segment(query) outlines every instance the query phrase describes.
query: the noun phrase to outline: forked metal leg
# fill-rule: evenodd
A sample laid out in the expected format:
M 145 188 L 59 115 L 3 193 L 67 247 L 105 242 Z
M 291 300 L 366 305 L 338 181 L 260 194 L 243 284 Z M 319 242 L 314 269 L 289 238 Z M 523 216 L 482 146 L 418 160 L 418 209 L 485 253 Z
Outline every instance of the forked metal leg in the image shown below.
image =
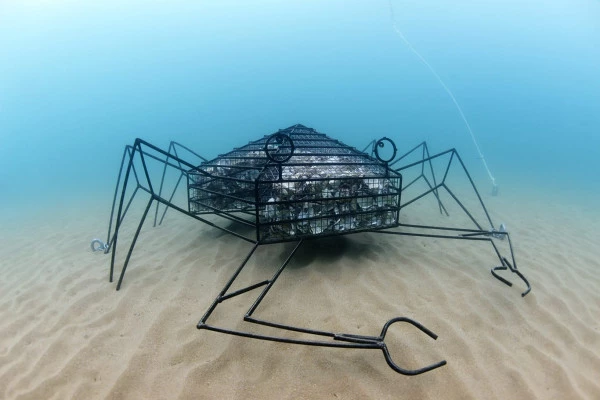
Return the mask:
M 227 292 L 260 244 L 255 244 L 249 253 L 217 296 L 207 311 L 197 325 L 197 329 L 204 329 L 236 336 L 269 341 L 323 347 L 366 349 L 377 349 L 381 350 L 388 365 L 395 371 L 404 375 L 416 375 L 430 371 L 446 364 L 445 360 L 417 369 L 406 369 L 401 367 L 393 361 L 385 341 L 386 333 L 392 324 L 398 322 L 405 322 L 414 326 L 435 340 L 437 336 L 418 322 L 406 317 L 393 318 L 385 323 L 379 336 L 370 336 L 342 333 L 337 333 L 287 325 L 258 319 L 252 316 L 269 291 L 291 260 L 303 241 L 301 239 L 281 266 L 277 270 L 271 279 L 258 282 L 228 294 Z M 212 313 L 220 303 L 241 294 L 265 286 L 244 317 L 244 321 L 283 330 L 330 338 L 332 341 L 295 339 L 277 336 L 262 335 L 244 331 L 222 328 L 208 324 L 208 320 Z

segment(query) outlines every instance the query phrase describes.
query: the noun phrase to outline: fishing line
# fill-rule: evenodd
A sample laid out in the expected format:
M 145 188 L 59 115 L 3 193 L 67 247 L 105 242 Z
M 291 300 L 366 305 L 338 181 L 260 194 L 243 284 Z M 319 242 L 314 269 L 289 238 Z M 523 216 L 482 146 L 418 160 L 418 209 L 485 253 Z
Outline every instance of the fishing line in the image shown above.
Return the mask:
M 389 4 L 392 27 L 396 33 L 408 47 L 412 53 L 416 55 L 419 59 L 430 71 L 444 89 L 451 99 L 459 113 L 468 131 L 490 179 L 493 186 L 492 194 L 496 195 L 498 190 L 496 181 L 490 170 L 470 125 L 461 107 L 450 89 L 430 64 L 413 46 L 408 40 L 400 29 L 398 28 L 391 0 L 388 0 Z

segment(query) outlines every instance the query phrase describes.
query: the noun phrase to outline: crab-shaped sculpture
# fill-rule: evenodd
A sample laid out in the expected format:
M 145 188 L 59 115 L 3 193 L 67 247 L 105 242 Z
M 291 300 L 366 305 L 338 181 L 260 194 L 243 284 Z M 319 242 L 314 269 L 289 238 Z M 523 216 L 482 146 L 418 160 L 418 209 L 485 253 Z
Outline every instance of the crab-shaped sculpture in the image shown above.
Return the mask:
M 142 226 L 152 206 L 156 204 L 154 224 L 162 223 L 167 209 L 171 208 L 253 244 L 251 251 L 235 271 L 198 323 L 197 328 L 251 338 L 286 343 L 343 348 L 380 349 L 390 367 L 401 374 L 412 375 L 419 374 L 446 365 L 443 361 L 415 370 L 405 369 L 393 362 L 384 339 L 389 327 L 398 321 L 411 324 L 435 340 L 436 335 L 416 321 L 403 317 L 392 318 L 385 323 L 379 336 L 338 333 L 287 325 L 257 318 L 253 314 L 304 241 L 330 236 L 368 232 L 398 235 L 485 241 L 489 242 L 500 263 L 491 269 L 493 275 L 507 285 L 512 284 L 496 271 L 511 270 L 527 285 L 523 297 L 530 291 L 529 283 L 517 268 L 510 237 L 503 225 L 496 231 L 487 210 L 461 158 L 454 149 L 431 156 L 425 141 L 398 158 L 396 144 L 387 137 L 371 142 L 362 152 L 313 129 L 297 124 L 247 144 L 211 160 L 207 160 L 183 145 L 172 141 L 167 152 L 139 138 L 125 149 L 115 191 L 106 243 L 96 239 L 92 242 L 92 249 L 112 253 L 110 277 L 112 283 L 120 228 L 135 196 L 140 190 L 150 196 L 133 238 L 117 283 L 119 290 Z M 260 293 L 244 316 L 244 321 L 267 326 L 282 332 L 300 332 L 314 339 L 300 339 L 228 329 L 209 324 L 208 320 L 219 304 L 239 295 L 260 288 Z M 258 282 L 234 291 L 229 289 L 260 245 L 280 242 L 297 242 L 296 246 L 270 279 Z M 423 224 L 405 224 L 400 221 L 400 212 L 416 201 L 426 197 L 433 197 L 440 213 L 447 216 L 448 212 L 441 195 L 446 192 L 472 227 L 452 227 Z M 456 166 L 467 182 L 484 222 L 479 221 L 463 204 L 446 183 L 452 166 Z M 171 194 L 165 194 L 164 185 L 167 171 L 175 171 L 178 178 Z M 252 236 L 223 225 L 218 221 L 232 221 L 252 228 Z M 176 195 L 182 180 L 187 181 L 187 194 L 182 202 Z M 503 257 L 496 243 L 504 239 L 511 254 Z M 160 181 L 152 174 L 157 170 L 149 167 L 149 163 L 158 163 L 162 170 Z M 405 194 L 418 183 L 425 189 L 410 196 Z M 402 179 L 410 170 L 413 176 L 410 180 Z M 436 177 L 434 165 L 443 166 Z M 159 205 L 165 206 L 159 217 Z

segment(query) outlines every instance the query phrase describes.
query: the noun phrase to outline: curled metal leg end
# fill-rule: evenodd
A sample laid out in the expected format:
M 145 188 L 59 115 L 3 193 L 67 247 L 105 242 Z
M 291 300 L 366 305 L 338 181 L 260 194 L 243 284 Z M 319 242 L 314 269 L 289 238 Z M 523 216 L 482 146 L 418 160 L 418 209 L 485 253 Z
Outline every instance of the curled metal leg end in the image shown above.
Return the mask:
M 106 254 L 107 253 L 109 248 L 108 243 L 105 243 L 101 240 L 96 238 L 92 240 L 90 245 L 93 252 L 97 252 L 101 251 L 105 253 Z
M 502 257 L 503 265 L 490 269 L 493 276 L 507 285 L 512 287 L 512 283 L 499 275 L 494 271 L 503 270 L 509 270 L 516 275 L 526 284 L 527 288 L 520 296 L 525 297 L 531 290 L 531 285 L 522 273 L 514 266 L 510 263 L 506 257 Z
M 405 317 L 399 317 L 389 320 L 383 327 L 379 340 L 383 354 L 388 365 L 395 371 L 404 375 L 418 375 L 438 368 L 447 364 L 445 360 L 417 369 L 404 369 L 397 365 L 392 359 L 386 344 L 384 342 L 385 336 L 389 327 L 394 323 L 399 322 L 406 322 L 414 326 L 435 340 L 437 339 L 437 335 L 416 321 Z
M 507 267 L 503 265 L 501 266 L 495 267 L 491 269 L 491 272 L 494 277 L 502 282 L 507 285 L 507 286 L 512 287 L 513 284 L 509 281 L 496 273 L 495 271 L 500 270 L 505 270 L 508 268 Z

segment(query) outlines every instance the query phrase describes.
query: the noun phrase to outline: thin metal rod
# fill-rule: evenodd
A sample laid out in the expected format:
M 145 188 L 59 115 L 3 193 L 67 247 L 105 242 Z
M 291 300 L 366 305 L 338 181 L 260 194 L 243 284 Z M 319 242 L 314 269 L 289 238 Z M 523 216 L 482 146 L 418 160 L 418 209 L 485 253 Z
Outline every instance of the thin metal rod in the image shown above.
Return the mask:
M 463 162 L 459 154 L 458 154 L 455 149 L 454 152 L 463 169 L 463 170 L 467 176 L 470 183 L 472 187 L 475 192 L 480 204 L 482 207 L 484 211 L 489 223 L 493 229 L 494 225 L 489 214 L 487 209 L 473 180 L 471 176 Z
M 455 149 L 451 149 L 426 158 L 394 170 L 399 172 L 422 163 L 427 162 L 445 155 L 450 154 L 450 158 L 447 164 L 444 175 L 440 184 L 436 185 L 430 190 L 406 203 L 401 206 L 404 207 L 421 198 L 426 195 L 443 186 L 465 212 L 474 222 L 479 227 L 481 226 L 466 209 L 458 199 L 451 191 L 445 183 L 453 160 L 456 157 L 469 181 L 472 188 L 475 193 L 489 223 L 492 229 L 494 226 L 488 211 L 476 187 L 472 178 L 462 160 L 460 156 Z
M 434 185 L 431 184 L 425 175 L 424 174 L 422 178 L 423 178 L 427 184 L 429 188 L 433 190 L 434 195 L 437 199 L 440 211 L 440 214 L 446 213 L 446 216 L 449 216 L 449 214 L 441 200 L 441 199 L 438 192 L 438 186 L 434 179 Z
M 145 157 L 143 152 L 141 148 L 141 144 L 139 143 L 139 139 L 136 139 L 136 143 L 133 148 L 137 147 L 139 149 L 140 153 L 140 158 L 143 168 L 144 172 L 150 192 L 154 193 L 154 191 L 150 177 L 146 163 Z
M 481 230 L 483 230 L 483 229 L 480 225 L 466 208 L 448 187 L 444 182 L 443 186 L 450 195 L 461 208 L 467 215 L 476 226 Z M 490 227 L 493 228 L 493 225 Z M 491 220 L 490 223 L 491 224 Z
M 129 199 L 127 204 L 124 210 L 120 221 L 122 222 L 127 214 L 128 211 L 134 199 L 137 192 L 140 187 L 141 186 L 137 185 Z M 106 243 L 108 244 L 105 253 L 108 253 L 112 247 L 114 238 L 114 236 Z
M 124 164 L 127 154 L 129 154 L 130 146 L 126 146 L 124 150 L 119 169 L 117 180 L 115 187 L 109 222 L 107 237 L 106 243 L 111 242 L 111 235 L 112 225 L 115 208 L 118 193 L 119 185 L 121 178 Z M 105 251 L 105 253 L 108 252 L 108 247 Z
M 133 163 L 134 152 L 130 151 L 129 160 L 123 184 L 119 206 L 117 214 L 117 218 L 113 240 L 113 247 L 111 257 L 111 263 L 109 277 L 109 281 L 112 282 L 113 280 L 114 265 L 116 254 L 119 229 L 121 225 L 122 219 L 121 217 L 125 194 L 127 187 L 128 182 Z
M 219 298 L 219 302 L 221 302 L 228 299 L 245 293 L 257 288 L 268 284 L 269 283 L 268 279 L 263 281 L 259 282 L 233 292 L 227 294 L 222 296 Z
M 160 202 L 188 216 L 197 220 L 205 223 L 210 226 L 218 229 L 232 235 L 237 237 L 245 241 L 252 243 L 256 243 L 256 241 L 247 237 L 237 233 L 229 229 L 219 226 L 212 222 L 206 219 L 199 217 L 196 215 L 191 213 L 172 203 L 169 203 L 168 201 L 157 196 L 154 196 L 155 200 Z
M 247 312 L 246 315 L 247 317 L 251 316 L 262 300 L 266 295 L 273 285 L 290 261 L 304 240 L 302 238 L 297 244 L 293 250 L 279 269 L 271 279 L 269 283 L 263 290 L 254 303 Z
M 178 146 L 182 148 L 200 159 L 204 162 L 205 162 L 209 161 L 204 157 L 200 155 L 186 146 L 180 143 L 175 141 L 171 141 L 172 144 L 175 151 L 176 153 L 176 147 L 174 146 Z
M 398 157 L 389 164 L 390 167 L 396 164 L 400 161 L 405 158 L 418 149 L 422 146 L 423 146 L 425 142 L 421 142 L 421 143 L 417 145 L 403 155 Z M 371 142 L 374 143 L 375 141 Z
M 177 190 L 181 181 L 184 176 L 188 177 L 187 173 L 181 173 L 168 201 L 169 202 L 171 203 L 173 198 L 174 197 Z M 165 207 L 164 209 L 161 217 L 158 224 L 161 225 L 165 217 L 167 211 L 169 207 Z M 158 210 L 158 202 L 157 204 L 157 212 Z M 188 206 L 188 212 L 189 210 L 189 204 Z M 188 197 L 188 202 L 189 200 L 189 195 Z M 156 221 L 155 219 L 155 223 L 156 225 Z
M 430 229 L 463 232 L 471 232 L 467 234 L 455 235 L 427 234 L 425 233 L 403 232 L 384 230 L 379 230 L 371 231 L 374 233 L 389 234 L 405 236 L 449 239 L 479 241 L 485 241 L 490 243 L 501 264 L 500 266 L 492 268 L 491 272 L 493 276 L 507 285 L 512 287 L 512 283 L 496 273 L 496 271 L 509 269 L 513 273 L 514 273 L 526 284 L 527 288 L 521 295 L 523 297 L 531 291 L 531 285 L 523 274 L 517 268 L 515 263 L 514 267 L 499 251 L 494 240 L 491 236 L 494 232 L 492 231 L 476 231 L 465 229 L 416 225 L 406 225 L 400 224 L 399 226 L 415 228 Z M 514 252 L 510 240 L 510 236 L 507 232 L 503 234 L 509 239 L 509 247 L 511 258 L 515 260 Z M 485 237 L 479 237 L 475 235 L 480 235 Z
M 380 337 L 351 334 L 343 334 L 292 326 L 261 320 L 251 316 L 290 261 L 303 241 L 301 239 L 287 258 L 270 280 L 259 282 L 234 292 L 227 294 L 226 293 L 257 248 L 258 244 L 253 248 L 215 299 L 209 309 L 197 325 L 197 329 L 204 329 L 227 334 L 254 339 L 284 343 L 324 347 L 366 349 L 378 349 L 382 350 L 385 360 L 390 367 L 397 372 L 406 375 L 415 375 L 433 370 L 446 364 L 446 360 L 419 369 L 411 370 L 402 368 L 393 361 L 384 340 L 389 327 L 396 322 L 408 322 L 432 338 L 437 339 L 435 334 L 416 321 L 405 317 L 400 317 L 387 321 L 383 328 Z M 228 299 L 266 284 L 266 286 L 246 314 L 244 318 L 245 321 L 278 329 L 331 338 L 334 341 L 325 341 L 288 338 L 284 337 L 265 335 L 242 331 L 222 328 L 207 324 L 208 319 L 219 303 Z
M 216 307 L 222 300 L 225 295 L 231 286 L 243 269 L 258 247 L 260 245 L 256 242 L 243 261 L 228 281 L 219 294 L 215 299 L 200 321 L 198 326 L 200 329 L 200 324 L 204 325 Z
M 450 227 L 446 227 L 429 225 L 409 224 L 399 223 L 398 226 L 400 227 L 429 229 L 444 230 L 462 232 L 468 232 L 479 235 L 481 234 L 488 235 L 492 233 L 491 231 L 476 229 Z M 467 234 L 462 236 L 468 236 Z
M 430 189 L 418 196 L 405 203 L 400 205 L 400 208 L 403 208 L 424 197 L 429 194 L 433 192 L 437 189 L 443 185 L 441 184 L 437 185 L 437 186 Z
M 396 171 L 399 172 L 418 165 L 430 160 L 433 160 L 455 151 L 454 149 L 450 149 L 436 154 L 425 159 L 420 160 L 398 168 L 393 169 Z
M 354 341 L 340 339 L 340 341 L 346 341 L 345 343 L 337 342 L 322 341 L 304 340 L 287 338 L 255 334 L 253 333 L 240 331 L 221 328 L 206 324 L 201 323 L 196 327 L 199 329 L 204 329 L 232 335 L 275 342 L 323 347 L 351 348 L 358 349 L 382 349 L 378 342 L 368 343 L 358 343 Z
M 426 142 L 423 142 L 423 158 L 429 158 L 428 163 L 430 168 L 430 172 L 432 176 L 433 182 L 433 187 L 437 186 L 437 183 L 435 174 L 427 144 Z M 449 215 L 442 202 L 440 198 L 437 190 L 435 190 L 434 193 L 438 201 L 438 204 L 440 209 L 440 213 L 445 212 L 448 217 Z M 424 177 L 430 187 L 432 186 L 429 182 L 425 176 Z
M 481 241 L 491 241 L 491 239 L 486 237 L 482 238 L 483 237 L 462 236 L 458 236 L 435 234 L 424 234 L 418 233 L 402 232 L 382 230 L 377 230 L 372 233 L 377 233 L 386 234 L 406 236 L 421 237 L 439 238 L 450 239 L 464 240 Z
M 164 164 L 159 188 L 159 196 L 162 196 L 162 192 L 164 184 L 165 175 L 166 175 L 168 161 L 170 156 L 173 144 L 173 142 L 171 142 L 169 146 L 168 153 L 169 155 L 165 156 Z M 157 202 L 156 205 L 154 219 L 153 226 L 155 227 L 157 223 L 158 214 L 159 208 L 159 204 L 161 204 Z
M 152 204 L 153 198 L 150 198 L 139 224 L 131 244 L 124 264 L 118 282 L 116 290 L 119 291 L 132 253 L 144 222 Z

